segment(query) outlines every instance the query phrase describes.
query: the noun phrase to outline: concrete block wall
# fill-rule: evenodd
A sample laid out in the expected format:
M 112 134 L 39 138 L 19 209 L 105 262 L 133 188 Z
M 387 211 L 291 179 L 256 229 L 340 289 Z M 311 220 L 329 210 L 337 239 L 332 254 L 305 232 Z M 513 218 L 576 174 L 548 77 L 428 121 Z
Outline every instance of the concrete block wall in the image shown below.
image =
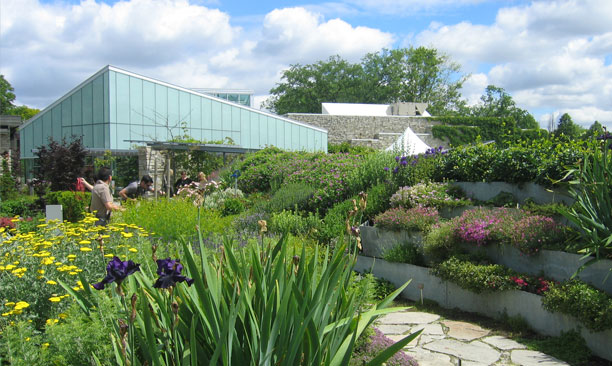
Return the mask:
M 161 190 L 163 186 L 163 177 L 165 170 L 165 157 L 159 150 L 154 150 L 148 146 L 138 147 L 138 153 L 139 179 L 146 174 L 150 175 L 153 179 L 155 189 Z
M 441 124 L 435 121 L 431 121 L 424 117 L 406 116 L 353 116 L 295 113 L 288 113 L 287 117 L 294 120 L 304 122 L 314 126 L 328 129 L 328 143 L 337 144 L 344 142 L 349 142 L 356 145 L 368 146 L 378 149 L 383 149 L 389 146 L 409 127 L 426 143 L 430 146 L 448 146 L 447 142 L 433 138 L 431 131 L 433 125 Z

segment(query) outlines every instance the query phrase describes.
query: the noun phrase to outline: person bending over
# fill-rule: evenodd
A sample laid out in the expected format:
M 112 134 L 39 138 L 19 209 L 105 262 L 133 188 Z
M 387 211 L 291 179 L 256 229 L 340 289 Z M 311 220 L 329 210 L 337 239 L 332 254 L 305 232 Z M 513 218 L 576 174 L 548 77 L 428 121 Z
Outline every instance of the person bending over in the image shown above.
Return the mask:
M 152 186 L 153 182 L 152 178 L 148 175 L 144 175 L 140 181 L 135 181 L 129 184 L 118 193 L 123 199 L 128 200 L 134 201 L 138 198 L 143 196 L 149 192 L 153 192 L 154 190 Z

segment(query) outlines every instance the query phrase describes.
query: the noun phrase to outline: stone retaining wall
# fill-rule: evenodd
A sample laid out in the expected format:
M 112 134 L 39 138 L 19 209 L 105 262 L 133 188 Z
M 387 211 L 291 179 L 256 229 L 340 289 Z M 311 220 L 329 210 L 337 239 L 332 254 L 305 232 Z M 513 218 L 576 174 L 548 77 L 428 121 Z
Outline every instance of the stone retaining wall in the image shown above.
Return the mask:
M 349 142 L 356 145 L 368 146 L 378 149 L 384 149 L 391 145 L 409 126 L 428 146 L 449 146 L 445 141 L 433 138 L 431 131 L 433 125 L 439 125 L 439 122 L 429 120 L 425 117 L 403 116 L 352 116 L 294 113 L 290 113 L 285 116 L 290 119 L 307 123 L 311 125 L 328 129 L 328 143 L 338 144 L 344 142 Z

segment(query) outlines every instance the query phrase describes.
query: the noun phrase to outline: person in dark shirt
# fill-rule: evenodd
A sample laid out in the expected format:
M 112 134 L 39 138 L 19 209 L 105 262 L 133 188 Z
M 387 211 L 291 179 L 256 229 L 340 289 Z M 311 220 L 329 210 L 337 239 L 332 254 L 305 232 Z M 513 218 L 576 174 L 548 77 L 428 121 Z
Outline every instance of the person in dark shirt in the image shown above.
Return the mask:
M 177 180 L 174 186 L 175 190 L 175 192 L 178 192 L 179 189 L 192 183 L 193 182 L 187 175 L 185 171 L 182 171 L 181 173 L 181 177 Z
M 153 182 L 152 178 L 148 175 L 144 175 L 140 181 L 141 182 L 135 181 L 131 183 L 120 191 L 119 194 L 123 199 L 135 201 L 138 198 L 143 196 L 149 192 L 153 192 L 154 190 L 152 186 Z

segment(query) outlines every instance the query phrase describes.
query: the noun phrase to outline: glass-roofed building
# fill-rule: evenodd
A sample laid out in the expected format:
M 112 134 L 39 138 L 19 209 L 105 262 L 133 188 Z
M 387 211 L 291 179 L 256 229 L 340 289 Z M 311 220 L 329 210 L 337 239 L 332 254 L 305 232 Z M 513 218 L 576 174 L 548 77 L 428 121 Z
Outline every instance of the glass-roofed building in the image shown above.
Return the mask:
M 238 147 L 254 151 L 272 145 L 286 150 L 327 151 L 327 130 L 249 107 L 210 95 L 207 90 L 196 91 L 146 77 L 111 66 L 106 66 L 26 122 L 20 128 L 20 156 L 27 163 L 34 158 L 36 149 L 47 144 L 50 137 L 57 141 L 63 138 L 82 137 L 84 146 L 91 151 L 109 150 L 113 152 L 133 151 L 135 143 L 146 141 L 167 141 L 186 132 L 191 138 L 202 141 L 218 141 L 230 139 Z

